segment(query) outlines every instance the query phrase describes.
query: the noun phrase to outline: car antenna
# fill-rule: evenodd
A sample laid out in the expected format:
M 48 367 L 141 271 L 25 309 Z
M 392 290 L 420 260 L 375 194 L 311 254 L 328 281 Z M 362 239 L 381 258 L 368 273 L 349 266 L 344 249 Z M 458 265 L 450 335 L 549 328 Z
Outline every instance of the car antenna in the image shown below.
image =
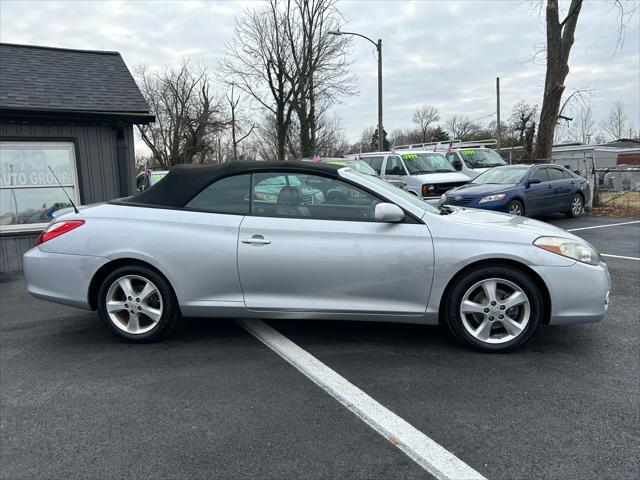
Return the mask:
M 49 170 L 50 170 L 58 184 L 63 191 L 66 197 L 67 197 L 73 208 L 75 213 L 79 215 L 79 211 L 75 204 L 68 194 L 64 188 L 53 170 L 49 164 L 48 166 Z

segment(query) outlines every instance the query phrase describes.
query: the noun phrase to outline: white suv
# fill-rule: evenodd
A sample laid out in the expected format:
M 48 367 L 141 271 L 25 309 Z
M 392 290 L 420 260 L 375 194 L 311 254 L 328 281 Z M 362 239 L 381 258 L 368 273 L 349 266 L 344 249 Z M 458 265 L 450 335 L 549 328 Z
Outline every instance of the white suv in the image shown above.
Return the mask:
M 465 184 L 469 181 L 468 177 L 456 171 L 441 153 L 412 150 L 411 151 L 377 152 L 349 155 L 348 158 L 359 158 L 371 166 L 382 179 L 395 179 L 403 181 L 406 185 L 405 190 L 425 200 L 438 200 L 442 194 L 451 189 Z
M 444 154 L 455 169 L 469 178 L 472 179 L 490 168 L 497 166 L 502 166 L 507 164 L 497 152 L 497 151 L 489 147 L 496 144 L 496 140 L 486 140 L 469 142 L 455 141 L 451 142 L 446 141 L 423 144 L 408 145 L 397 148 L 412 151 L 434 151 Z

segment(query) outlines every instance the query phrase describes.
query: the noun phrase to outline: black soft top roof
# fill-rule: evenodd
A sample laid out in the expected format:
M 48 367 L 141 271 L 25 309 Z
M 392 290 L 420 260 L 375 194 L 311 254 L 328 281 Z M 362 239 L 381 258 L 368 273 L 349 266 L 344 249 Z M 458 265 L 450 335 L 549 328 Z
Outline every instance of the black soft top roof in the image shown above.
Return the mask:
M 235 161 L 214 165 L 199 166 L 185 165 L 174 166 L 163 179 L 150 188 L 135 196 L 122 199 L 120 203 L 130 203 L 161 206 L 178 208 L 182 207 L 205 188 L 215 181 L 225 177 L 241 174 L 251 173 L 287 171 L 300 173 L 317 174 L 337 178 L 339 166 L 328 164 L 318 164 L 306 162 L 288 161 L 269 162 L 249 161 Z

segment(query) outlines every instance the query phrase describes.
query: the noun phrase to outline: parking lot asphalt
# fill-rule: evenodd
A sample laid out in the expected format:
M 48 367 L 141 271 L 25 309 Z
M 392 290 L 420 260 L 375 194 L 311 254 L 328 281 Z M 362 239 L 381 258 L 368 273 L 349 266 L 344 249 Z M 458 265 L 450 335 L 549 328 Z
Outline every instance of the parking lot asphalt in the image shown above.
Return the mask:
M 431 478 L 419 466 L 300 373 L 231 320 L 186 319 L 181 329 L 165 341 L 149 345 L 128 345 L 108 333 L 95 314 L 35 300 L 26 293 L 20 276 L 0 282 L 0 478 Z M 640 261 L 607 258 L 613 282 L 609 319 L 598 324 L 543 328 L 524 349 L 505 355 L 472 353 L 457 344 L 438 327 L 376 323 L 272 321 L 270 325 L 489 479 L 568 478 L 638 478 L 640 474 L 640 392 L 639 321 Z M 573 232 L 608 254 L 640 258 L 640 223 Z M 638 220 L 592 217 L 569 220 L 559 217 L 542 219 L 568 229 Z

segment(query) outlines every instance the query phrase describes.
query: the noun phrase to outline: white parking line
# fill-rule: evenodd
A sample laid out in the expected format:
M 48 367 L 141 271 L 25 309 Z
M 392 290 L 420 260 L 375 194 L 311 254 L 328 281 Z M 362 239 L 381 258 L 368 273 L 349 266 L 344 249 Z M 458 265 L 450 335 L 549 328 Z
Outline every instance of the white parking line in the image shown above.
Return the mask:
M 615 226 L 624 225 L 635 224 L 640 223 L 640 221 L 632 221 L 628 222 L 625 222 L 610 224 L 585 227 L 570 229 L 569 229 L 565 231 L 572 232 L 585 230 L 602 228 Z
M 440 480 L 468 479 L 486 479 L 479 473 L 404 420 L 392 412 L 303 349 L 284 336 L 261 321 L 257 320 L 242 319 L 236 322 L 270 348 L 342 404 L 363 421 L 397 447 L 428 472 Z
M 640 261 L 640 258 L 627 256 L 623 256 L 610 254 L 603 254 L 601 253 L 602 256 L 607 257 L 616 258 L 620 259 L 633 260 Z

